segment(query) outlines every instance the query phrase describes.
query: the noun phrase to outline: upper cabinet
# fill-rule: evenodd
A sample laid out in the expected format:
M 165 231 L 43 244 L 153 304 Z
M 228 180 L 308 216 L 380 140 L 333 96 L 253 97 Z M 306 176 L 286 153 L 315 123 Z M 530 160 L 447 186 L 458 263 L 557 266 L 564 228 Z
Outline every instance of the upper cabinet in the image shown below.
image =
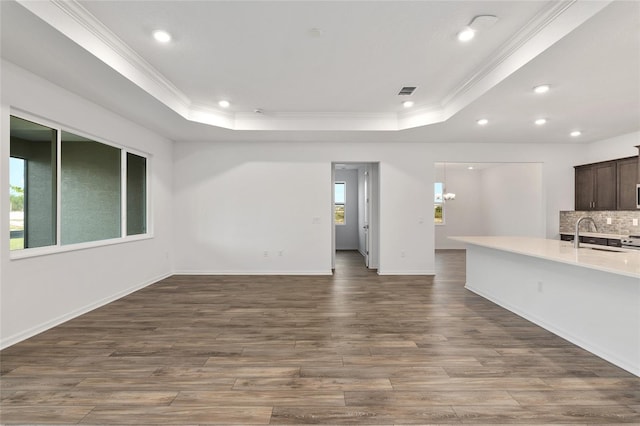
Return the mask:
M 633 210 L 637 209 L 636 190 L 636 184 L 638 181 L 638 169 L 639 161 L 637 156 L 624 159 L 618 160 L 617 165 L 617 206 L 618 210 Z
M 638 176 L 638 156 L 584 165 L 575 166 L 575 210 L 637 210 L 635 193 Z
M 575 166 L 575 210 L 616 210 L 616 161 L 607 161 L 609 162 L 598 163 L 579 166 Z

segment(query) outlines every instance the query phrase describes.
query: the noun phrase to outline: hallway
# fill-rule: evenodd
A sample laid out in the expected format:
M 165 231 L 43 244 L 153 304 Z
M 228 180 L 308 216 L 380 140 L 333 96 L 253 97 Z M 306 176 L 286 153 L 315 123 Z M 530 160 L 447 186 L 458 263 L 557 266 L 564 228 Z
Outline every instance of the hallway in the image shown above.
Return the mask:
M 355 277 L 366 277 L 370 276 L 372 277 L 377 276 L 376 270 L 368 269 L 365 264 L 365 260 L 362 254 L 356 250 L 336 250 L 336 266 L 333 274 L 334 278 Z

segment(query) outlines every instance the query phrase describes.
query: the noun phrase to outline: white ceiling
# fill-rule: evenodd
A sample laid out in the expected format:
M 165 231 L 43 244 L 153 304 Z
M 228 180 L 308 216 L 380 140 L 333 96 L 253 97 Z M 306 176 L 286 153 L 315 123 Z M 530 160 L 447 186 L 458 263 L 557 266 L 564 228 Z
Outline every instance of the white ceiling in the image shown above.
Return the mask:
M 412 1 L 298 2 L 159 1 L 95 2 L 65 3 L 66 12 L 75 12 L 75 20 L 62 19 L 56 2 L 25 2 L 30 11 L 14 2 L 1 2 L 1 57 L 176 140 L 235 140 L 491 142 L 586 142 L 640 130 L 640 2 L 459 1 L 455 2 Z M 498 22 L 464 46 L 455 39 L 456 32 L 478 14 L 498 15 Z M 416 105 L 410 110 L 402 109 L 397 91 L 404 85 L 419 86 L 412 98 Z M 168 45 L 158 45 L 149 34 L 158 27 L 170 31 L 175 39 Z M 545 95 L 534 95 L 530 89 L 539 83 L 550 83 L 553 89 Z M 224 98 L 233 102 L 228 111 L 217 107 L 217 101 Z M 531 122 L 542 115 L 550 120 L 542 129 Z M 474 121 L 486 116 L 491 122 L 480 129 Z M 577 128 L 584 134 L 573 140 L 567 134 Z M 323 30 L 319 38 L 309 32 L 314 27 Z M 255 108 L 263 109 L 263 114 L 252 113 Z M 87 25 L 94 32 L 87 36 Z

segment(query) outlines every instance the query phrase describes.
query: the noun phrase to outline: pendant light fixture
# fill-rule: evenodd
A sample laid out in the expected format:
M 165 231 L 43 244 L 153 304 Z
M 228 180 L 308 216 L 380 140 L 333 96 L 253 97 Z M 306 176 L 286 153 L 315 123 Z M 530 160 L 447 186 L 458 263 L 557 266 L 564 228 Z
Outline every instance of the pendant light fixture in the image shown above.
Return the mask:
M 444 172 L 443 193 L 443 200 L 446 201 L 450 201 L 455 199 L 456 195 L 455 193 L 447 192 L 446 187 L 447 182 L 446 179 L 446 163 L 443 163 L 444 168 Z

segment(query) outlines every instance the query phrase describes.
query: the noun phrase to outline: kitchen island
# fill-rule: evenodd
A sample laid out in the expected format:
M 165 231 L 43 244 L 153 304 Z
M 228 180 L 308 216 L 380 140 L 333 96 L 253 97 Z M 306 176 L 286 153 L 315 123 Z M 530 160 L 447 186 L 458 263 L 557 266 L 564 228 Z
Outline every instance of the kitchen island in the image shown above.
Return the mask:
M 640 377 L 640 250 L 613 252 L 588 248 L 575 249 L 571 242 L 527 237 L 449 237 L 467 244 L 466 279 L 466 288 L 608 361 Z

